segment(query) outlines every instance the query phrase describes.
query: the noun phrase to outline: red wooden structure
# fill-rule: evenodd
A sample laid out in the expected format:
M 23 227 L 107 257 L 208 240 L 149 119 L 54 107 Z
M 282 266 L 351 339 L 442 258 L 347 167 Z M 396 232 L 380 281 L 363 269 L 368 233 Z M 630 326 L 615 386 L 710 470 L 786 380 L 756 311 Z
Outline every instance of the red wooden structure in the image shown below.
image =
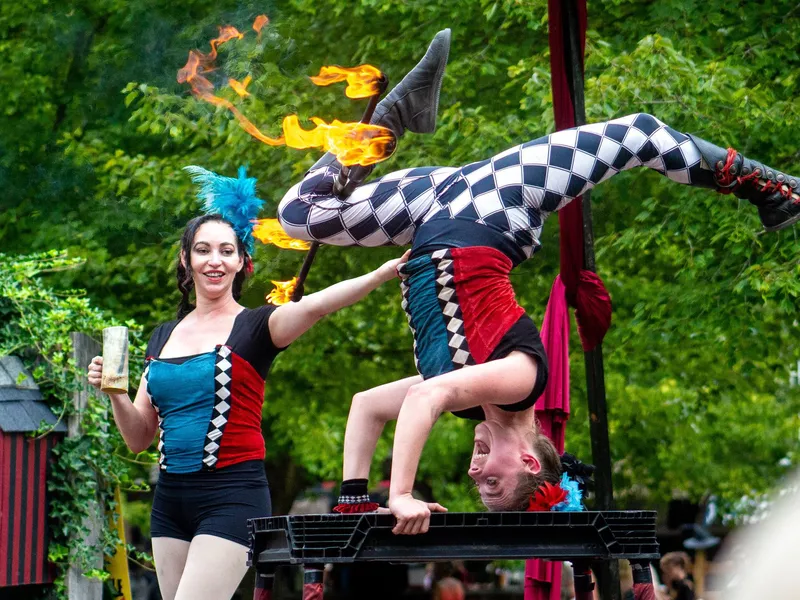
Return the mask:
M 47 472 L 52 448 L 63 436 L 67 427 L 60 422 L 51 433 L 41 438 L 30 437 L 29 433 L 37 430 L 43 421 L 51 425 L 56 424 L 56 419 L 45 403 L 37 386 L 18 358 L 7 356 L 0 358 L 0 589 L 12 586 L 51 583 L 53 578 L 47 559 Z

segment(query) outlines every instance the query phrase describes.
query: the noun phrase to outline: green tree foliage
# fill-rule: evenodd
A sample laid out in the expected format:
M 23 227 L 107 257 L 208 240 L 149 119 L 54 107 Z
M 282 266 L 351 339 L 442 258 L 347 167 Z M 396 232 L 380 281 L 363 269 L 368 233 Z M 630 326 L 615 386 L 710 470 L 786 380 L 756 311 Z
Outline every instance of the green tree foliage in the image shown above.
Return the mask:
M 111 556 L 120 540 L 110 521 L 102 519 L 98 547 L 86 547 L 82 542 L 88 534 L 88 523 L 96 518 L 98 509 L 105 515 L 113 515 L 115 508 L 114 489 L 141 489 L 141 462 L 127 451 L 118 430 L 108 425 L 111 409 L 107 395 L 92 394 L 86 407 L 78 412 L 73 402 L 73 395 L 79 387 L 87 366 L 76 364 L 72 354 L 71 332 L 82 331 L 100 340 L 103 327 L 120 323 L 103 315 L 80 290 L 56 291 L 47 285 L 46 275 L 78 268 L 83 261 L 56 251 L 15 257 L 0 253 L 0 314 L 3 318 L 0 328 L 0 356 L 18 355 L 26 362 L 49 405 L 60 421 L 73 417 L 80 421 L 81 435 L 60 440 L 53 450 L 54 460 L 48 476 L 50 539 L 47 558 L 59 568 L 55 590 L 64 597 L 66 569 L 70 564 L 79 565 L 87 576 L 107 579 L 108 572 L 95 568 L 94 560 L 98 552 Z M 131 334 L 135 355 L 141 355 L 141 328 L 130 320 L 125 323 Z M 141 374 L 137 362 L 131 372 L 133 381 Z M 44 424 L 37 435 L 47 435 L 52 428 Z M 145 463 L 154 463 L 153 457 L 143 453 Z
M 293 0 L 273 4 L 196 0 L 180 4 L 91 0 L 56 4 L 26 0 L 0 9 L 0 53 L 7 96 L 0 123 L 0 177 L 9 207 L 0 214 L 1 249 L 17 253 L 63 246 L 88 260 L 82 269 L 61 275 L 62 285 L 86 288 L 93 300 L 122 319 L 134 318 L 150 327 L 171 316 L 177 301 L 172 275 L 180 227 L 198 210 L 184 165 L 199 164 L 230 175 L 239 164 L 250 164 L 271 217 L 284 191 L 313 163 L 317 153 L 266 147 L 246 135 L 229 113 L 194 99 L 173 80 L 191 48 L 207 51 L 216 25 L 230 23 L 245 31 L 258 13 L 267 12 L 273 21 L 258 40 L 254 32 L 224 46 L 216 79 L 254 77 L 245 100 L 221 90 L 268 134 L 277 135 L 283 115 L 357 118 L 363 106 L 345 100 L 339 86 L 320 90 L 306 79 L 323 64 L 378 64 L 395 83 L 412 66 L 436 31 L 449 25 L 455 35 L 434 136 L 405 136 L 398 151 L 376 174 L 411 165 L 457 165 L 482 158 L 553 130 L 545 0 L 467 0 L 449 3 L 400 0 Z M 798 392 L 788 387 L 788 367 L 798 359 L 798 244 L 795 230 L 761 236 L 755 210 L 731 197 L 683 187 L 645 170 L 620 175 L 598 187 L 593 196 L 598 266 L 614 300 L 614 323 L 605 343 L 612 453 L 620 502 L 656 504 L 679 492 L 695 499 L 710 490 L 729 500 L 770 487 L 797 458 Z M 795 43 L 800 29 L 795 3 L 782 0 L 769 3 L 610 0 L 590 3 L 585 103 L 590 121 L 649 111 L 679 130 L 695 133 L 789 171 L 799 166 L 795 132 L 800 124 L 795 88 L 800 61 Z M 270 377 L 264 411 L 264 426 L 278 508 L 284 508 L 297 488 L 310 479 L 338 477 L 344 424 L 353 392 L 413 373 L 410 339 L 395 291 L 390 284 L 357 306 L 326 319 L 279 359 Z M 448 417 L 437 426 L 420 468 L 420 476 L 451 509 L 475 507 L 464 470 L 471 445 L 471 424 Z M 558 264 L 558 225 L 552 218 L 543 239 L 544 250 L 512 275 L 521 302 L 539 320 Z M 323 248 L 306 287 L 313 290 L 372 268 L 400 251 Z M 256 254 L 256 273 L 243 300 L 251 306 L 262 302 L 272 279 L 288 279 L 298 268 L 303 255 L 260 246 Z M 573 416 L 566 445 L 583 457 L 590 457 L 582 359 L 578 344 L 573 344 Z M 388 454 L 389 437 L 378 446 L 379 460 Z

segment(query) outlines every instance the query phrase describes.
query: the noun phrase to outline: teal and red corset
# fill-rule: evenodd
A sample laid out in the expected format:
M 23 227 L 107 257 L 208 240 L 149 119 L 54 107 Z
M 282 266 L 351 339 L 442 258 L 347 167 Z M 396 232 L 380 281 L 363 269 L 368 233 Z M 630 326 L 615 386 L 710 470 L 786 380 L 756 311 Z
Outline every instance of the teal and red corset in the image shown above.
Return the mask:
M 174 473 L 187 473 L 212 470 L 248 460 L 263 460 L 265 449 L 261 428 L 261 407 L 263 402 L 265 382 L 249 362 L 224 345 L 219 345 L 213 351 L 179 359 L 160 359 L 148 357 L 145 373 L 147 389 L 159 418 L 159 462 L 162 469 Z
M 400 268 L 403 303 L 414 338 L 415 361 L 420 374 L 426 379 L 467 366 L 486 362 L 503 337 L 525 312 L 517 302 L 508 276 L 514 264 L 503 252 L 490 247 L 479 246 L 438 250 L 414 258 Z

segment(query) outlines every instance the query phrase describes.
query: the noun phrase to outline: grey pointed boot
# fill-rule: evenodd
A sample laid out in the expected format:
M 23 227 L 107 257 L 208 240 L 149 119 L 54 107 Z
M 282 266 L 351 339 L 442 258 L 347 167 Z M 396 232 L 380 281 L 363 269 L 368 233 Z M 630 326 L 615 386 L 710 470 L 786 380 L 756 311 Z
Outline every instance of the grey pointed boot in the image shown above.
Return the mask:
M 390 128 L 398 139 L 406 130 L 416 133 L 431 133 L 435 131 L 441 85 L 447 63 L 451 38 L 451 29 L 444 29 L 436 34 L 423 58 L 377 106 L 370 123 Z
M 451 32 L 449 28 L 437 33 L 420 61 L 391 91 L 377 106 L 369 123 L 389 128 L 398 140 L 407 130 L 416 133 L 431 133 L 435 131 L 441 85 L 449 54 Z M 357 165 L 349 169 L 348 182 L 341 194 L 347 196 L 370 174 L 375 165 L 365 166 Z
M 697 147 L 708 166 L 713 172 L 717 191 L 724 193 L 731 193 L 754 204 L 766 231 L 776 231 L 790 226 L 800 221 L 800 178 L 788 175 L 744 156 L 732 148 L 724 149 L 693 135 L 688 135 Z

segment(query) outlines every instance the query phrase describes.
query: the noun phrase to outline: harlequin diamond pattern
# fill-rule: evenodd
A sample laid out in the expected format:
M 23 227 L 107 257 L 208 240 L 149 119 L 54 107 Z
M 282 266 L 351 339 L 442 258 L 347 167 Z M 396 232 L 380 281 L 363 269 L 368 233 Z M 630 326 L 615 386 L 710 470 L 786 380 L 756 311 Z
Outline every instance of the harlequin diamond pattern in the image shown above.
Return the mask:
M 543 224 L 549 214 L 563 207 L 573 199 L 622 170 L 643 166 L 656 170 L 674 181 L 685 184 L 700 181 L 701 157 L 696 145 L 685 135 L 669 127 L 651 115 L 639 113 L 602 123 L 596 123 L 554 133 L 509 149 L 491 158 L 456 169 L 428 167 L 401 170 L 362 185 L 345 201 L 332 196 L 333 180 L 339 173 L 338 165 L 327 165 L 310 173 L 284 196 L 279 209 L 279 217 L 288 234 L 303 239 L 314 239 L 328 244 L 373 246 L 390 244 L 403 245 L 409 242 L 418 226 L 433 219 L 466 219 L 493 228 L 512 240 L 530 257 L 538 248 Z
M 431 257 L 436 268 L 436 290 L 446 327 L 451 358 L 455 368 L 460 368 L 467 365 L 475 365 L 474 359 L 470 353 L 465 335 L 463 316 L 458 301 L 454 281 L 453 261 L 449 250 L 438 250 L 432 253 Z
M 222 437 L 228 418 L 231 406 L 227 400 L 231 394 L 230 388 L 232 364 L 228 358 L 232 351 L 226 346 L 219 346 L 217 353 L 214 376 L 215 388 L 215 405 L 213 409 L 205 442 L 202 462 L 205 470 L 213 470 L 217 465 L 219 446 L 218 440 Z
M 279 219 L 288 235 L 302 239 L 314 239 L 330 245 L 356 245 L 372 247 L 390 244 L 403 245 L 410 243 L 416 227 L 432 205 L 435 188 L 457 169 L 452 167 L 425 167 L 400 170 L 359 186 L 346 201 L 332 196 L 333 182 L 340 172 L 337 163 L 310 171 L 305 178 L 286 193 L 279 207 Z

